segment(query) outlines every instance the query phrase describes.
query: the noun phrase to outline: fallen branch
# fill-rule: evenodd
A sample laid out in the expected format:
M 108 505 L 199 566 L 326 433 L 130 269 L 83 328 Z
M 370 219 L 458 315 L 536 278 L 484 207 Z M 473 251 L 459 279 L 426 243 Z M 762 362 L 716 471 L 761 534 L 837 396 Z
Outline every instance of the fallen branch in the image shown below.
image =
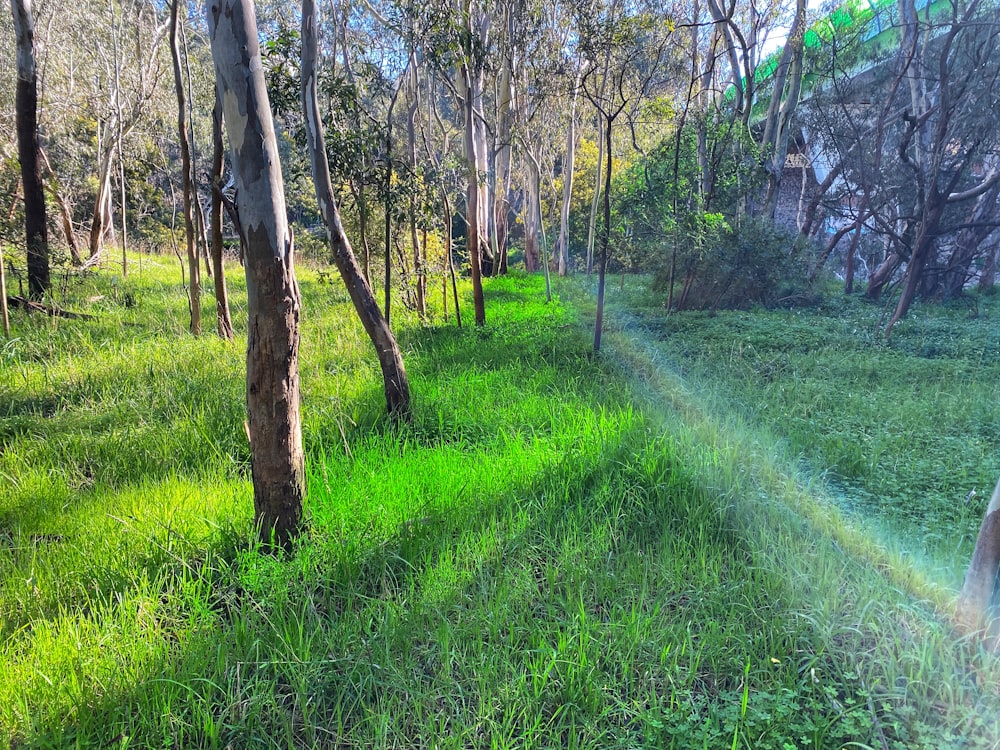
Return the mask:
M 94 320 L 96 316 L 63 310 L 52 305 L 48 305 L 33 301 L 21 296 L 7 296 L 7 302 L 10 307 L 24 309 L 30 312 L 40 312 L 55 317 L 70 319 L 77 319 Z

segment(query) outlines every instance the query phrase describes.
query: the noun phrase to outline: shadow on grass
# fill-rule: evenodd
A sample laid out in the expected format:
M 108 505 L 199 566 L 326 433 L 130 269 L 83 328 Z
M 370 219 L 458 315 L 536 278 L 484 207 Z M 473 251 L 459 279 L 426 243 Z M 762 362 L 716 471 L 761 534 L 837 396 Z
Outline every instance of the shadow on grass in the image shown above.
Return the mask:
M 280 560 L 241 550 L 230 538 L 179 561 L 162 560 L 167 589 L 187 589 L 198 597 L 186 615 L 173 644 L 141 669 L 135 686 L 101 693 L 85 690 L 69 721 L 48 715 L 24 741 L 25 746 L 106 745 L 127 739 L 137 747 L 168 741 L 174 747 L 279 746 L 397 745 L 428 746 L 440 741 L 479 745 L 495 736 L 518 736 L 551 745 L 576 732 L 595 742 L 613 735 L 642 740 L 646 729 L 629 703 L 652 687 L 666 688 L 668 667 L 659 665 L 663 644 L 652 637 L 696 593 L 686 587 L 663 591 L 657 582 L 636 577 L 635 563 L 663 548 L 664 538 L 685 525 L 687 485 L 674 479 L 669 463 L 634 464 L 640 445 L 628 438 L 573 468 L 556 465 L 500 494 L 405 521 L 387 534 L 344 540 L 334 526 L 316 527 L 291 559 Z M 694 676 L 715 691 L 730 689 L 739 680 L 739 663 L 730 675 L 711 675 L 707 666 Z M 609 640 L 631 623 L 639 639 L 621 645 Z M 716 522 L 714 531 L 722 547 L 738 548 Z M 191 578 L 193 569 L 207 576 L 206 586 Z M 645 695 L 643 701 L 669 700 L 667 695 Z

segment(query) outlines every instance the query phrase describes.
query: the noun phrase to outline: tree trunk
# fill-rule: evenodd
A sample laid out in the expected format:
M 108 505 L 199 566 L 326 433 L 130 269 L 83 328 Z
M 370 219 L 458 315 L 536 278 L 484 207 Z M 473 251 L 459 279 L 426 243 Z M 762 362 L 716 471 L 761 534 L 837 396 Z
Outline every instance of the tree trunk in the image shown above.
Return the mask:
M 224 253 L 222 223 L 222 212 L 223 204 L 221 188 L 224 156 L 223 129 L 223 116 L 221 98 L 217 94 L 213 112 L 212 134 L 213 142 L 213 151 L 210 180 L 212 185 L 211 210 L 211 253 L 214 270 L 214 287 L 217 315 L 217 329 L 220 337 L 229 341 L 234 340 L 234 333 L 229 305 L 223 258 Z
M 477 168 L 478 160 L 478 148 L 472 124 L 475 118 L 474 99 L 472 94 L 471 73 L 468 63 L 462 63 L 462 74 L 466 83 L 465 102 L 465 114 L 467 119 L 465 131 L 465 146 L 468 163 L 467 220 L 467 250 L 470 262 L 473 293 L 475 325 L 480 326 L 485 325 L 485 310 L 482 281 L 481 255 L 482 245 L 481 239 L 479 173 Z
M 422 247 L 418 236 L 416 216 L 417 206 L 415 194 L 411 190 L 409 202 L 409 227 L 413 261 L 413 269 L 416 282 L 416 305 L 418 314 L 421 319 L 426 318 L 426 297 L 427 289 L 425 251 Z M 407 116 L 407 139 L 411 173 L 415 178 L 418 168 L 416 142 L 416 122 L 420 104 L 419 95 L 419 84 L 416 55 L 411 51 L 410 71 L 411 101 Z
M 504 60 L 499 82 L 497 119 L 499 127 L 499 148 L 497 153 L 495 166 L 496 176 L 493 200 L 493 219 L 494 223 L 498 272 L 502 274 L 507 272 L 507 260 L 509 245 L 508 209 L 508 196 L 511 186 L 513 102 L 513 62 L 508 55 Z
M 891 279 L 893 275 L 902 263 L 903 259 L 898 252 L 892 251 L 889 255 L 870 276 L 867 289 L 865 295 L 870 300 L 875 301 L 879 300 L 882 292 Z
M 480 252 L 480 270 L 486 276 L 494 276 L 499 270 L 499 259 L 492 248 L 496 245 L 495 237 L 490 234 L 491 223 L 490 218 L 491 210 L 490 181 L 484 177 L 489 174 L 489 149 L 485 122 L 483 112 L 483 71 L 478 68 L 473 71 L 471 79 L 472 101 L 473 106 L 472 131 L 475 147 L 472 153 L 476 167 L 476 180 L 478 187 L 477 204 L 477 217 Z
M 600 202 L 605 146 L 605 139 L 603 131 L 603 119 L 598 117 L 598 139 L 599 145 L 593 196 L 588 226 L 588 233 L 586 263 L 586 272 L 588 276 L 593 272 L 593 266 L 594 247 L 596 238 L 596 223 Z
M 110 230 L 111 222 L 110 196 L 111 190 L 111 161 L 113 150 L 109 148 L 102 155 L 98 170 L 98 188 L 93 210 L 89 241 L 89 257 L 96 260 L 101 254 L 105 237 Z
M 924 276 L 926 267 L 935 254 L 936 234 L 945 206 L 943 197 L 939 200 L 935 192 L 927 202 L 919 224 L 912 252 L 906 267 L 902 290 L 896 307 L 886 326 L 884 333 L 887 338 L 891 335 L 891 330 L 898 321 L 907 314 L 916 296 L 919 284 Z
M 1000 194 L 1000 182 L 978 198 L 968 217 L 969 226 L 962 229 L 957 234 L 952 251 L 942 275 L 941 283 L 941 295 L 944 300 L 953 299 L 962 294 L 966 283 L 973 275 L 970 271 L 970 267 L 975 260 L 983 255 L 982 244 L 994 230 L 989 221 L 991 215 L 996 209 L 997 199 Z
M 539 206 L 540 178 L 538 165 L 532 154 L 527 155 L 527 183 L 525 187 L 525 196 L 522 214 L 525 234 L 525 244 L 524 248 L 526 272 L 532 273 L 539 270 L 539 227 L 541 220 Z
M 196 248 L 195 226 L 193 216 L 194 189 L 187 119 L 187 107 L 181 68 L 178 38 L 178 8 L 180 0 L 173 0 L 171 7 L 171 17 L 170 40 L 175 82 L 175 90 L 178 104 L 177 121 L 181 156 L 183 208 L 189 276 L 188 292 L 190 317 L 190 332 L 197 337 L 201 332 L 200 286 L 199 258 Z
M 995 283 L 997 260 L 998 246 L 994 245 L 987 254 L 984 266 L 981 272 L 979 282 L 977 288 L 980 293 L 985 293 L 993 290 Z
M 387 411 L 391 417 L 407 421 L 411 418 L 408 382 L 399 347 L 379 309 L 373 293 L 360 268 L 342 226 L 332 186 L 321 118 L 319 112 L 316 71 L 318 13 L 315 0 L 304 0 L 302 8 L 302 29 L 301 90 L 307 139 L 318 203 L 327 231 L 335 262 L 359 317 L 376 350 L 382 372 Z
M 773 94 L 765 124 L 765 130 L 762 143 L 768 177 L 767 191 L 762 212 L 767 218 L 774 219 L 779 199 L 780 186 L 789 143 L 791 118 L 798 104 L 803 72 L 804 41 L 806 6 L 805 0 L 797 0 L 795 17 L 789 35 L 789 39 L 775 81 Z M 785 94 L 786 79 L 788 90 Z
M 996 584 L 998 569 L 1000 565 L 1000 484 L 998 482 L 984 516 L 976 541 L 974 550 L 959 598 L 956 615 L 959 628 L 966 634 L 981 632 L 990 625 L 986 621 Z
M 461 313 L 457 289 L 457 282 L 453 259 L 452 236 L 452 212 L 446 189 L 443 186 L 441 190 L 444 216 L 445 246 L 445 250 L 447 262 L 448 272 L 450 276 L 457 327 L 462 329 Z
M 294 272 L 292 237 L 288 228 L 278 150 L 264 77 L 253 2 L 243 0 L 211 0 L 207 7 L 209 34 L 230 142 L 239 198 L 240 221 L 245 235 L 248 310 L 247 403 L 256 524 L 264 543 L 287 545 L 300 529 L 305 482 L 301 426 L 298 356 L 301 299 Z
M 564 277 L 568 274 L 569 262 L 569 217 L 571 204 L 575 163 L 576 141 L 576 115 L 580 75 L 579 64 L 574 85 L 570 108 L 570 114 L 566 145 L 566 153 L 563 165 L 563 192 L 560 216 L 560 230 L 557 245 L 557 272 L 560 277 Z
M 601 248 L 599 270 L 598 291 L 594 346 L 594 352 L 599 354 L 602 334 L 605 290 L 605 281 L 609 250 L 610 238 L 610 221 L 611 217 L 610 198 L 612 179 L 612 134 L 613 120 L 610 116 L 604 120 L 604 149 L 607 161 L 605 172 L 605 178 L 603 204 L 604 210 L 604 224 L 601 235 Z
M 5 262 L 3 257 L 2 246 L 0 244 L 0 319 L 2 319 L 3 332 L 6 337 L 10 338 L 10 327 L 8 306 L 6 290 Z
M 18 150 L 24 194 L 27 270 L 30 298 L 41 299 L 51 288 L 45 199 L 41 174 L 41 165 L 37 121 L 38 98 L 37 87 L 37 75 L 34 50 L 34 24 L 30 0 L 11 0 L 17 48 L 16 123 Z

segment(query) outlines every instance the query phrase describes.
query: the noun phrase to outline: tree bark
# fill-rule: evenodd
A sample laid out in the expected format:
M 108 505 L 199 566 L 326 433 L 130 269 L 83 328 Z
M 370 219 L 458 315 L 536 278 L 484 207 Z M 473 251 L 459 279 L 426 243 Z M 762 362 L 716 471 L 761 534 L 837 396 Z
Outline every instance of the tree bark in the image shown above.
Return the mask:
M 589 277 L 593 270 L 594 249 L 596 237 L 596 225 L 601 196 L 602 176 L 606 141 L 603 130 L 603 118 L 598 116 L 598 158 L 596 163 L 594 188 L 588 225 L 588 232 L 586 262 L 586 272 Z
M 956 615 L 959 628 L 966 634 L 981 632 L 989 625 L 986 621 L 995 587 L 1000 560 L 1000 482 L 998 482 L 984 516 L 976 541 L 974 550 L 959 598 Z
M 997 183 L 978 198 L 968 217 L 969 226 L 962 229 L 957 233 L 952 252 L 939 280 L 941 297 L 945 300 L 953 299 L 961 295 L 967 282 L 973 275 L 969 268 L 975 260 L 983 255 L 982 244 L 996 228 L 991 225 L 990 218 L 996 210 L 998 196 L 1000 196 L 1000 183 Z
M 527 160 L 525 195 L 522 215 L 525 235 L 524 250 L 526 271 L 532 273 L 539 270 L 539 233 L 541 220 L 539 195 L 540 189 L 540 180 L 539 167 L 534 155 L 529 153 L 525 156 Z
M 248 0 L 211 0 L 207 7 L 209 35 L 229 138 L 240 203 L 240 221 L 245 236 L 248 309 L 247 402 L 256 525 L 264 543 L 287 546 L 300 529 L 305 483 L 301 425 L 298 357 L 301 298 L 294 272 L 292 237 L 288 227 L 279 155 L 265 83 L 253 3 Z
M 416 303 L 418 315 L 422 319 L 426 318 L 426 300 L 427 288 L 425 250 L 419 241 L 416 218 L 417 208 L 416 195 L 411 190 L 409 201 L 409 227 L 416 284 Z M 407 140 L 411 174 L 415 177 L 418 171 L 416 140 L 416 123 L 420 104 L 419 93 L 419 81 L 416 54 L 411 49 L 410 76 L 411 99 L 407 117 Z
M 610 222 L 611 218 L 610 195 L 612 180 L 612 130 L 614 119 L 610 117 L 605 117 L 604 126 L 604 149 L 607 161 L 605 169 L 605 178 L 603 202 L 604 220 L 601 236 L 597 305 L 594 344 L 594 352 L 599 354 L 602 335 L 606 272 L 608 259 L 610 239 Z
M 358 264 L 342 225 L 334 194 L 325 147 L 324 130 L 319 111 L 316 74 L 318 13 L 315 0 L 304 0 L 302 10 L 301 92 L 308 145 L 319 209 L 326 227 L 335 262 L 363 326 L 376 350 L 382 372 L 387 411 L 392 418 L 408 421 L 411 417 L 408 382 L 400 350 L 394 337 L 379 309 L 373 293 Z
M 99 258 L 102 252 L 104 239 L 109 230 L 111 223 L 110 197 L 111 187 L 111 150 L 107 150 L 101 158 L 98 171 L 98 187 L 93 209 L 89 239 L 89 256 L 92 261 Z
M 797 0 L 795 17 L 775 82 L 768 114 L 765 123 L 765 130 L 762 143 L 768 178 L 768 183 L 763 209 L 764 216 L 773 220 L 777 209 L 780 188 L 790 137 L 790 122 L 798 103 L 802 82 L 806 4 L 805 0 Z M 785 94 L 786 80 L 788 90 Z
M 182 74 L 178 36 L 178 8 L 180 0 L 173 0 L 171 11 L 170 41 L 174 72 L 176 97 L 178 106 L 177 121 L 181 156 L 183 209 L 189 276 L 188 291 L 191 333 L 196 336 L 201 334 L 200 280 L 199 260 L 196 245 L 193 205 L 195 198 L 187 118 L 187 107 Z
M 466 82 L 465 111 L 467 121 L 465 131 L 465 147 L 468 160 L 467 237 L 467 249 L 470 261 L 473 293 L 475 325 L 480 326 L 485 325 L 485 310 L 482 281 L 481 252 L 483 244 L 481 239 L 479 173 L 477 166 L 479 162 L 477 142 L 472 124 L 475 117 L 474 97 L 472 95 L 471 72 L 468 64 L 463 63 L 462 67 L 463 77 Z
M 24 194 L 27 265 L 29 292 L 32 299 L 42 298 L 51 288 L 45 199 L 41 174 L 41 165 L 37 121 L 38 98 L 37 87 L 37 73 L 34 50 L 34 24 L 30 0 L 11 0 L 17 48 L 16 123 L 18 150 Z
M 511 188 L 513 121 L 514 62 L 508 53 L 504 60 L 499 83 L 497 120 L 499 129 L 498 142 L 499 147 L 495 166 L 496 176 L 493 199 L 494 206 L 493 210 L 498 273 L 506 274 L 509 243 L 508 215 L 509 205 L 508 196 Z M 508 21 L 506 33 L 510 34 L 510 25 Z
M 991 291 L 995 284 L 998 248 L 995 244 L 987 253 L 983 269 L 981 272 L 979 281 L 977 287 L 978 293 L 985 293 Z
M 571 103 L 566 145 L 566 153 L 563 165 L 563 192 L 560 216 L 560 230 L 557 245 L 557 272 L 560 277 L 564 277 L 568 274 L 569 264 L 569 217 L 572 199 L 572 193 L 575 164 L 576 142 L 576 116 L 580 76 L 579 63 L 574 83 Z
M 0 319 L 2 319 L 3 332 L 6 337 L 10 338 L 10 327 L 8 306 L 6 290 L 5 263 L 3 256 L 2 247 L 0 247 Z
M 217 316 L 217 329 L 220 337 L 229 341 L 235 340 L 229 305 L 223 258 L 224 253 L 222 223 L 223 198 L 221 190 L 221 181 L 223 170 L 224 153 L 223 132 L 223 117 L 221 97 L 217 94 L 213 112 L 212 136 L 213 142 L 213 151 L 210 180 L 212 186 L 210 232 L 210 249 L 214 271 L 214 288 Z

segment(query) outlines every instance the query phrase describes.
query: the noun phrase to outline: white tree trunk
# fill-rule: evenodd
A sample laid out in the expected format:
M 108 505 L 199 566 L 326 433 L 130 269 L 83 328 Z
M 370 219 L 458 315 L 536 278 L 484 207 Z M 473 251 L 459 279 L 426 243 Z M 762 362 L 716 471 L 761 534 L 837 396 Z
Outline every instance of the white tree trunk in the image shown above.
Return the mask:
M 210 38 L 238 190 L 240 222 L 245 239 L 248 312 L 247 401 L 256 524 L 265 543 L 287 544 L 300 529 L 305 482 L 301 425 L 298 356 L 301 299 L 294 272 L 292 237 L 288 227 L 278 149 L 263 72 L 254 7 L 251 0 L 209 0 L 207 11 Z

